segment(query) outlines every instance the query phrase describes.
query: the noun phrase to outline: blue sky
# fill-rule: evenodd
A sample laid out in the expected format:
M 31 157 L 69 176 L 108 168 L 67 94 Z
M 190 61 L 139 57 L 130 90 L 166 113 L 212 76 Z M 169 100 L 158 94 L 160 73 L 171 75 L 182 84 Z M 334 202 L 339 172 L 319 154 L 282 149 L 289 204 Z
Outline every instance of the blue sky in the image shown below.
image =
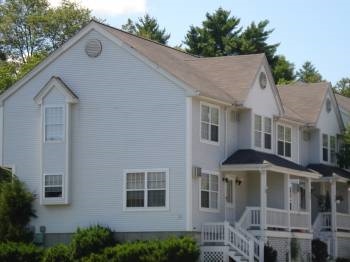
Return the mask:
M 311 61 L 323 76 L 326 79 L 334 84 L 342 77 L 350 76 L 350 24 L 349 19 L 350 1 L 346 0 L 270 0 L 230 0 L 225 1 L 207 0 L 202 1 L 196 0 L 178 0 L 174 1 L 162 0 L 81 0 L 82 4 L 94 10 L 95 15 L 106 20 L 109 25 L 119 27 L 126 22 L 127 18 L 136 19 L 146 12 L 157 18 L 160 26 L 165 28 L 171 35 L 169 45 L 176 45 L 181 43 L 190 25 L 200 25 L 205 18 L 206 11 L 211 13 L 220 7 L 231 11 L 231 15 L 241 18 L 241 25 L 245 26 L 253 21 L 257 22 L 267 18 L 270 22 L 270 27 L 275 29 L 269 41 L 273 43 L 279 42 L 278 54 L 283 54 L 298 68 L 307 60 Z

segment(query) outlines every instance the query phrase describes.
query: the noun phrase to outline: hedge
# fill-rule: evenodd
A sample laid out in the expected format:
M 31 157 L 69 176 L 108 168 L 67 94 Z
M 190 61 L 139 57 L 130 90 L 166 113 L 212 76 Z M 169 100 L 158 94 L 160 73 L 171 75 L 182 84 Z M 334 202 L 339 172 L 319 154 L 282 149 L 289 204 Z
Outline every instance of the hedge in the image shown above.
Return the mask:
M 41 260 L 43 252 L 43 249 L 38 247 L 33 244 L 21 243 L 10 242 L 6 242 L 4 243 L 0 243 L 0 261 L 6 261 L 27 262 L 37 262 Z

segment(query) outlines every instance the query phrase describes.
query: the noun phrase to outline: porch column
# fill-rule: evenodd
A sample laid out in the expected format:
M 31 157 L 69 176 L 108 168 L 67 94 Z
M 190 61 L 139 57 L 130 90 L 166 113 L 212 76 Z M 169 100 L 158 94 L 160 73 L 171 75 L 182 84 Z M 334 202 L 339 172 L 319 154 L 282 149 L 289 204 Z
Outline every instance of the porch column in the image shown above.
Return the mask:
M 261 169 L 263 170 L 260 170 L 260 206 L 261 210 L 260 215 L 260 228 L 261 230 L 265 230 L 266 228 L 266 215 L 267 197 L 266 193 L 267 187 L 267 173 L 265 169 Z
M 287 210 L 288 215 L 287 222 L 288 227 L 288 231 L 291 231 L 290 222 L 290 197 L 289 180 L 289 174 L 284 174 L 284 209 Z
M 335 257 L 337 257 L 337 235 L 336 237 L 337 232 L 337 228 L 336 213 L 337 213 L 336 208 L 336 180 L 332 179 L 331 182 L 331 221 L 333 240 L 333 248 L 334 254 L 331 254 Z
M 311 180 L 312 179 L 308 178 L 306 180 L 306 189 L 305 187 L 306 195 L 306 211 L 309 213 L 308 218 L 308 226 L 309 232 L 312 232 L 312 228 L 311 207 Z

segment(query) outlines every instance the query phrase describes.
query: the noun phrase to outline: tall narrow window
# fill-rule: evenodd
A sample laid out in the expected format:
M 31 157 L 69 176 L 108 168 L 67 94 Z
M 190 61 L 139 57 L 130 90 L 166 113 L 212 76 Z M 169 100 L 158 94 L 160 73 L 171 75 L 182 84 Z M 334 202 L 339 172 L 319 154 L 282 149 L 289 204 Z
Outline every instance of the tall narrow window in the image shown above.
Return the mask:
M 331 163 L 336 163 L 336 137 L 334 136 L 330 136 L 330 157 Z
M 218 175 L 214 174 L 204 173 L 203 171 L 201 179 L 201 208 L 214 209 L 218 209 L 218 199 L 219 193 L 218 195 L 219 187 L 218 180 Z
M 131 172 L 126 172 L 126 202 L 125 206 L 128 208 L 162 208 L 166 207 L 167 203 L 167 188 L 166 184 L 167 178 L 167 171 L 157 171 L 159 170 L 154 171 L 150 170 L 151 171 Z
M 45 107 L 45 124 L 44 122 L 45 128 L 45 141 L 62 141 L 64 136 L 64 110 L 62 106 L 54 107 L 49 106 L 51 107 Z
M 279 155 L 287 157 L 291 157 L 291 129 L 292 128 L 281 125 L 278 125 L 277 129 L 278 135 L 277 148 L 277 152 Z
M 217 143 L 219 142 L 219 108 L 215 106 L 213 106 L 206 104 L 201 104 L 201 140 Z
M 272 123 L 271 118 L 259 116 L 260 115 L 254 115 L 254 143 L 255 147 L 269 149 L 271 149 L 272 125 Z
M 328 152 L 329 148 L 328 141 L 328 136 L 327 134 L 323 134 L 322 137 L 322 149 L 323 147 L 322 153 L 323 157 L 323 161 L 328 162 Z
M 44 177 L 44 198 L 62 198 L 63 196 L 63 175 L 61 174 L 57 174 L 53 175 L 49 174 L 45 174 Z
M 255 147 L 259 147 L 260 148 L 262 144 L 262 117 L 258 115 L 255 115 L 254 119 L 255 133 L 254 135 L 255 139 Z
M 233 181 L 232 179 L 228 179 L 228 181 L 226 183 L 226 202 L 229 204 L 233 204 Z

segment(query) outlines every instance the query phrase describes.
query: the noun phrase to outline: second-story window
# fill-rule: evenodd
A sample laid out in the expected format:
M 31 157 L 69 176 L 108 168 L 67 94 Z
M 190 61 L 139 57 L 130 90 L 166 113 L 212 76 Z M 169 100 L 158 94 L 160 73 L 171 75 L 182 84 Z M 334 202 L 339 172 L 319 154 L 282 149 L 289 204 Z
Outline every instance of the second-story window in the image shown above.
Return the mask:
M 201 104 L 201 139 L 202 141 L 206 141 L 214 143 L 218 143 L 219 141 L 219 108 L 215 106 L 202 103 L 204 104 Z
M 328 136 L 327 134 L 323 134 L 322 137 L 322 157 L 323 161 L 328 162 L 328 155 L 329 149 L 328 140 Z
M 272 127 L 272 123 L 271 118 L 263 117 L 258 115 L 254 115 L 254 143 L 255 147 L 269 149 L 271 149 Z
M 54 142 L 56 142 L 63 141 L 64 133 L 64 111 L 63 106 L 49 106 L 45 107 L 45 116 L 44 121 L 45 121 L 44 125 L 45 129 L 45 141 Z
M 330 136 L 330 157 L 331 163 L 336 163 L 336 137 L 334 136 Z
M 278 125 L 278 134 L 277 151 L 279 155 L 287 157 L 291 157 L 291 128 L 286 126 L 280 125 Z

